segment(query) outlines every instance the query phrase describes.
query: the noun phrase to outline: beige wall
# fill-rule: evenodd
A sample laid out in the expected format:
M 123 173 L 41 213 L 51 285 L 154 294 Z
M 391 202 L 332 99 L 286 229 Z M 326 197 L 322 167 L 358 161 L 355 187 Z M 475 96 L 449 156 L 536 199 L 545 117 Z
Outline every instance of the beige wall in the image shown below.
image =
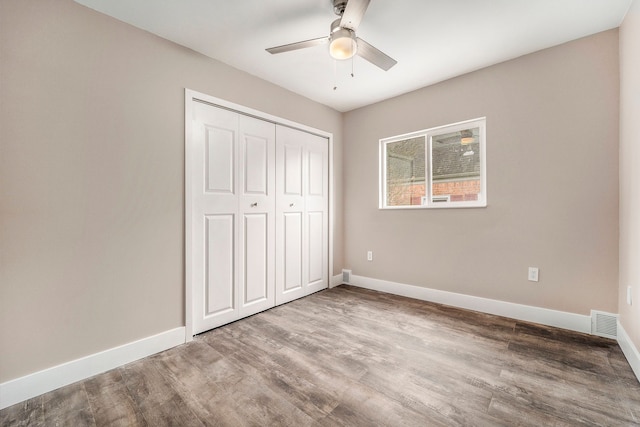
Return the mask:
M 619 311 L 621 324 L 632 340 L 636 348 L 640 350 L 640 135 L 638 131 L 638 122 L 640 118 L 640 0 L 634 0 L 631 7 L 620 28 L 620 82 L 621 92 L 620 125 L 620 269 Z M 632 287 L 633 305 L 629 306 L 626 301 L 627 285 Z
M 618 306 L 618 114 L 619 104 L 618 31 L 612 30 L 497 65 L 345 114 L 344 145 L 345 266 L 358 275 L 511 302 L 588 315 L 591 308 L 616 313 Z M 482 116 L 487 116 L 488 207 L 475 209 L 404 210 L 378 210 L 378 139 Z M 527 266 L 540 267 L 540 282 L 527 281 Z M 366 250 L 374 250 L 374 262 L 366 262 Z
M 342 116 L 337 112 L 196 53 L 66 0 L 1 0 L 0 11 L 0 382 L 184 325 L 184 87 L 189 88 L 334 133 L 336 188 L 341 189 Z M 336 193 L 335 271 L 342 269 L 341 192 Z

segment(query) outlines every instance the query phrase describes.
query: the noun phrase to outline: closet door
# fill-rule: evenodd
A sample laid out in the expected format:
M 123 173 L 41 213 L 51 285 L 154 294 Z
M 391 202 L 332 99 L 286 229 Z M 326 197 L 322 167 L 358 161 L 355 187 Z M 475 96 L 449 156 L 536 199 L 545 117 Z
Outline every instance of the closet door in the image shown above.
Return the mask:
M 241 223 L 239 227 L 240 267 L 238 274 L 238 279 L 240 302 L 240 317 L 245 317 L 275 306 L 275 124 L 240 115 L 239 152 L 240 188 L 239 215 Z
M 274 167 L 275 161 L 275 125 L 202 103 L 193 102 L 192 137 L 186 154 L 191 156 L 191 259 L 193 302 L 193 333 L 199 333 L 273 306 L 275 302 L 275 267 L 274 263 L 275 237 Z
M 306 258 L 307 267 L 306 286 L 306 295 L 328 288 L 329 283 L 328 272 L 328 243 L 329 239 L 328 226 L 328 140 L 319 136 L 308 134 L 306 146 L 306 164 L 305 209 L 306 225 L 305 236 L 307 240 L 306 247 L 308 254 Z
M 205 104 L 194 102 L 193 138 L 187 154 L 192 156 L 192 268 L 194 303 L 194 333 L 202 332 L 219 325 L 233 321 L 238 317 L 238 296 L 235 290 L 234 280 L 237 274 L 236 262 L 238 249 L 237 244 L 238 201 L 237 192 L 238 173 L 236 160 L 237 156 L 237 143 L 238 115 L 231 112 L 217 109 Z
M 281 304 L 328 287 L 328 139 L 283 126 L 276 126 L 276 159 L 278 166 L 276 170 L 276 229 L 277 233 L 276 248 L 276 304 Z

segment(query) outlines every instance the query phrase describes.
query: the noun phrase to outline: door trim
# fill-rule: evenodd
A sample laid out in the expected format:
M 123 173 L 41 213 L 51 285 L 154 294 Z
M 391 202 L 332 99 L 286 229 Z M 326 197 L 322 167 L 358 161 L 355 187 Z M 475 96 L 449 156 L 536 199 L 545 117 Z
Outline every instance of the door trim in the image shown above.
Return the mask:
M 190 157 L 188 145 L 192 138 L 192 130 L 191 122 L 193 101 L 205 103 L 220 108 L 228 109 L 237 113 L 253 117 L 276 124 L 289 127 L 323 137 L 328 139 L 328 166 L 329 184 L 328 211 L 329 215 L 328 222 L 328 276 L 329 280 L 328 287 L 332 287 L 333 268 L 334 232 L 334 193 L 333 152 L 333 134 L 328 132 L 234 103 L 189 89 L 185 87 L 185 142 L 184 146 L 185 166 L 185 217 L 184 221 L 185 243 L 185 342 L 193 341 L 193 288 L 191 260 L 192 256 L 191 251 L 192 244 L 191 237 L 192 194 L 191 165 L 193 161 Z

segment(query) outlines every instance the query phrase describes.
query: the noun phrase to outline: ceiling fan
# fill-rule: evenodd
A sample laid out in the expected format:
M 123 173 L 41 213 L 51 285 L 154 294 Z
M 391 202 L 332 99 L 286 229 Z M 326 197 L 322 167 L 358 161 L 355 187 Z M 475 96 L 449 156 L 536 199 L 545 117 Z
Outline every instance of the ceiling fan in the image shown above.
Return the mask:
M 361 21 L 371 0 L 331 0 L 335 14 L 341 17 L 331 23 L 329 36 L 293 43 L 266 49 L 271 55 L 325 44 L 329 44 L 329 53 L 335 59 L 341 60 L 350 58 L 357 55 L 386 71 L 398 62 L 360 38 L 356 36 L 355 32 Z

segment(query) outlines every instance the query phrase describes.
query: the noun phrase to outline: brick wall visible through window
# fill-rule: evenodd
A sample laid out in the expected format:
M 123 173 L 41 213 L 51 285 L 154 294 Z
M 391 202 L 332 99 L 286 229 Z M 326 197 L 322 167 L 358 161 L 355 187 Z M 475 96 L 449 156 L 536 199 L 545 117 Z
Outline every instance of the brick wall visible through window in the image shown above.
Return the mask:
M 389 143 L 386 148 L 387 150 L 387 167 L 386 174 L 388 183 L 387 200 L 387 204 L 392 206 L 413 205 L 422 205 L 422 198 L 426 195 L 425 180 L 425 137 L 421 137 Z

